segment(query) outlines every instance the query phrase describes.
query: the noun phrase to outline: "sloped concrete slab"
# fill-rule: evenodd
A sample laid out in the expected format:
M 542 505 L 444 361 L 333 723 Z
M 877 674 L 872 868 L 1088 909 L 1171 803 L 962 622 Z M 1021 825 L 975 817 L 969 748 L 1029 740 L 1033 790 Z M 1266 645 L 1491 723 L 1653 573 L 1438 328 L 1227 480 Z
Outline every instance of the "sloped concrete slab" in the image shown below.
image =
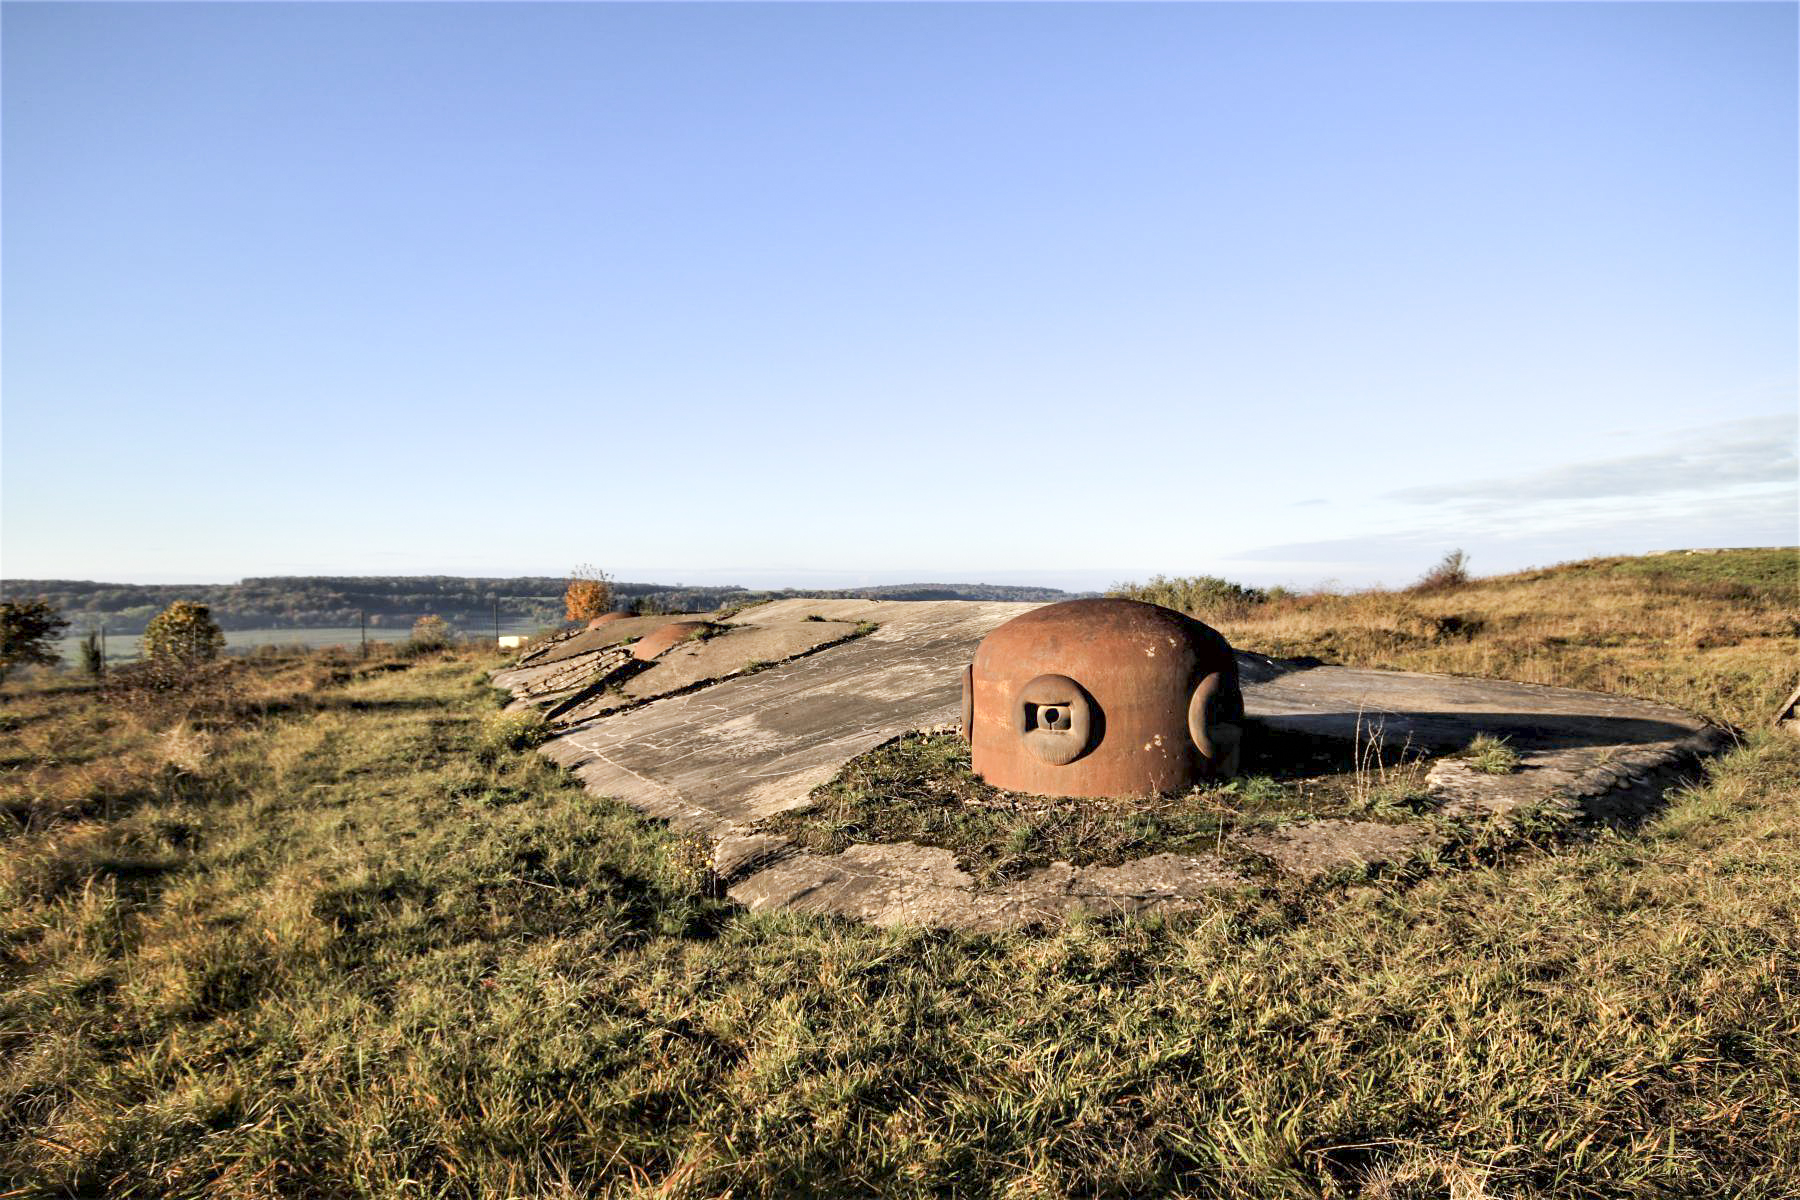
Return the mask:
M 511 690 L 530 685 L 557 670 L 566 670 L 574 661 L 597 655 L 628 640 L 634 640 L 676 621 L 709 619 L 710 614 L 678 614 L 634 617 L 608 622 L 596 628 L 579 630 L 538 647 L 520 658 L 517 663 L 496 673 L 491 679 L 495 686 Z
M 767 664 L 775 664 L 855 636 L 860 626 L 852 622 L 801 620 L 771 624 L 732 624 L 724 634 L 676 646 L 657 657 L 646 669 L 625 678 L 617 690 L 598 688 L 558 716 L 564 723 L 573 724 L 605 715 L 616 710 L 681 691 L 709 681 L 722 679 Z
M 546 754 L 573 770 L 595 791 L 618 797 L 646 812 L 710 833 L 723 833 L 808 802 L 812 789 L 829 779 L 851 758 L 911 730 L 950 726 L 960 713 L 960 671 L 987 630 L 1034 606 L 994 602 L 905 602 L 844 600 L 787 600 L 749 610 L 739 620 L 765 625 L 802 622 L 812 613 L 843 624 L 876 622 L 875 632 L 813 655 L 636 708 L 571 731 L 547 744 Z
M 1438 675 L 1329 666 L 1295 666 L 1261 658 L 1258 673 L 1268 677 L 1244 684 L 1247 713 L 1268 725 L 1347 740 L 1374 736 L 1392 745 L 1406 744 L 1439 753 L 1461 750 L 1480 732 L 1504 737 L 1518 750 L 1547 750 L 1603 745 L 1645 744 L 1685 738 L 1706 727 L 1700 719 L 1676 709 L 1628 698 L 1531 684 Z
M 1452 758 L 1433 764 L 1426 787 L 1448 816 L 1505 816 L 1525 806 L 1548 801 L 1598 817 L 1623 817 L 1652 803 L 1700 757 L 1718 752 L 1729 740 L 1725 731 L 1679 709 L 1631 698 L 1523 683 L 1329 666 L 1304 667 L 1264 660 L 1256 664 L 1257 681 L 1245 683 L 1246 712 L 1255 724 L 1341 739 L 1370 739 L 1438 754 L 1461 752 L 1479 734 L 1504 738 L 1521 759 L 1518 771 L 1502 775 L 1483 774 Z

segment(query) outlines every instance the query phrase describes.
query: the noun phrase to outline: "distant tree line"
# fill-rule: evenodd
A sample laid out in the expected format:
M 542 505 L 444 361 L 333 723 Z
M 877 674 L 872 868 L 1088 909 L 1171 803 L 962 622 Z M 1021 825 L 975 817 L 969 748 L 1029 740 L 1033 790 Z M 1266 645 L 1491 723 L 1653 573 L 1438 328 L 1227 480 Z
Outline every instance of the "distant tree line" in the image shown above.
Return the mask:
M 43 597 L 78 632 L 105 625 L 110 633 L 140 634 L 155 615 L 177 600 L 205 605 L 222 629 L 354 627 L 364 615 L 372 626 L 409 627 L 423 615 L 434 614 L 463 629 L 482 629 L 493 619 L 496 601 L 502 621 L 557 625 L 563 621 L 569 577 L 347 576 L 250 577 L 234 584 L 139 585 L 71 580 L 0 580 L 0 593 L 8 597 Z M 735 586 L 708 587 L 609 581 L 611 607 L 623 611 L 666 612 L 703 611 L 782 598 L 938 599 L 1052 601 L 1072 597 L 1058 589 L 979 584 L 907 584 L 854 589 L 801 589 L 753 590 Z

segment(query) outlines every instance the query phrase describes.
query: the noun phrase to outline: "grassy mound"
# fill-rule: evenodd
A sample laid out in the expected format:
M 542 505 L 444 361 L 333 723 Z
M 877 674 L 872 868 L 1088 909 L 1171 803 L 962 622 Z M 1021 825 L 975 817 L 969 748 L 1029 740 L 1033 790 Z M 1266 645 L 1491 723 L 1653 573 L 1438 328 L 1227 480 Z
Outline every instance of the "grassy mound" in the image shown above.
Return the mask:
M 1423 591 L 1374 589 L 1355 593 L 1279 594 L 1249 605 L 1234 597 L 1211 605 L 1204 597 L 1223 594 L 1220 589 L 1171 589 L 1169 580 L 1151 591 L 1191 595 L 1185 610 L 1220 629 L 1236 647 L 1279 657 L 1315 656 L 1334 663 L 1513 680 L 1616 693 L 1669 703 L 1739 726 L 1761 725 L 1793 684 L 1796 645 L 1800 645 L 1800 550 L 1777 548 L 1598 559 Z M 1117 593 L 1136 597 L 1141 589 L 1127 586 Z

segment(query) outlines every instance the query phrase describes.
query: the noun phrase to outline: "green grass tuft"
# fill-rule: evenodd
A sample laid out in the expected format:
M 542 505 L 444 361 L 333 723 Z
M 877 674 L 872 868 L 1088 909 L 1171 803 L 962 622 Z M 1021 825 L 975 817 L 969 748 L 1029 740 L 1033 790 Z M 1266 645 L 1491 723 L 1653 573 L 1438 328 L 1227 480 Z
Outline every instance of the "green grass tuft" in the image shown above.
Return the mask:
M 1481 773 L 1499 775 L 1510 774 L 1516 771 L 1520 764 L 1520 756 L 1508 743 L 1507 739 L 1479 733 L 1461 755 L 1471 768 Z

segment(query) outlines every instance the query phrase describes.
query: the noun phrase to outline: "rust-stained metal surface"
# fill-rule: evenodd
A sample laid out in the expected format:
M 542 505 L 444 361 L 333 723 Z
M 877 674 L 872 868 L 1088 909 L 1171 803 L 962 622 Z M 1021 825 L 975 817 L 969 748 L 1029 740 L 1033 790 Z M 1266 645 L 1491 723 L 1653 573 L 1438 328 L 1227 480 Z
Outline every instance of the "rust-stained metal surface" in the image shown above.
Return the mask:
M 632 656 L 639 661 L 650 661 L 674 647 L 708 630 L 712 626 L 706 621 L 679 621 L 664 625 L 645 635 L 632 646 Z
M 612 611 L 593 618 L 587 622 L 586 628 L 593 629 L 616 621 L 630 619 L 632 614 L 618 611 Z
M 1043 795 L 1089 797 L 1160 794 L 1233 772 L 1244 714 L 1236 659 L 1224 637 L 1207 625 L 1165 607 L 1123 599 L 1084 599 L 1037 608 L 998 627 L 981 642 L 966 677 L 965 715 L 974 771 L 994 787 Z

